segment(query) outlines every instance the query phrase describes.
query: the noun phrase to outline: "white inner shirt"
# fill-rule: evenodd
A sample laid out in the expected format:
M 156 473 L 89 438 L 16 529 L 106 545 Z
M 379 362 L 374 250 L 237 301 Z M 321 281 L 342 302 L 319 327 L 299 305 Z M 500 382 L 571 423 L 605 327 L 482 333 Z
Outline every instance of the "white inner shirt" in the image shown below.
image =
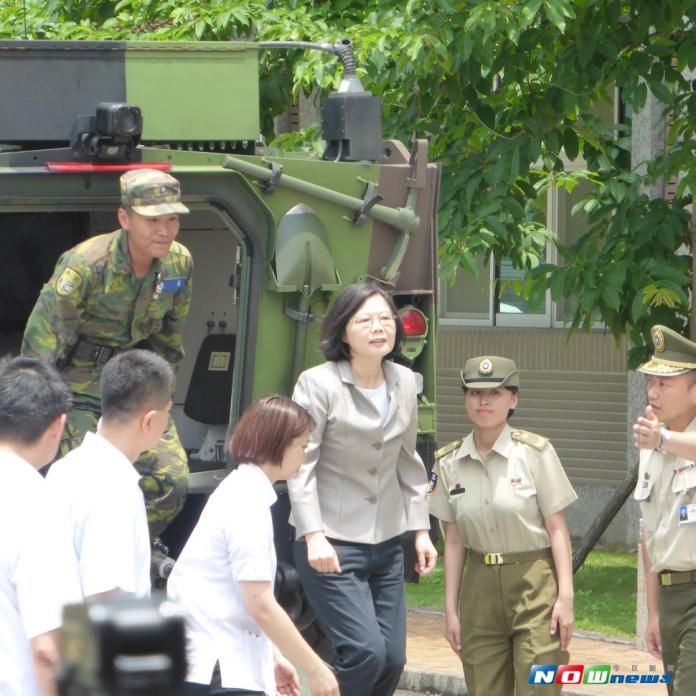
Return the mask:
M 380 386 L 374 389 L 370 389 L 361 387 L 357 387 L 361 393 L 371 401 L 379 413 L 383 424 L 385 422 L 388 414 L 389 406 L 389 396 L 386 382 L 383 382 Z
M 151 583 L 150 576 L 151 549 L 144 498 L 139 484 L 140 476 L 126 455 L 100 435 L 88 431 L 80 446 L 52 465 L 46 477 L 47 483 L 55 499 L 61 506 L 70 523 L 74 548 L 78 559 L 81 585 L 85 597 L 112 590 L 116 588 L 140 597 L 149 596 Z

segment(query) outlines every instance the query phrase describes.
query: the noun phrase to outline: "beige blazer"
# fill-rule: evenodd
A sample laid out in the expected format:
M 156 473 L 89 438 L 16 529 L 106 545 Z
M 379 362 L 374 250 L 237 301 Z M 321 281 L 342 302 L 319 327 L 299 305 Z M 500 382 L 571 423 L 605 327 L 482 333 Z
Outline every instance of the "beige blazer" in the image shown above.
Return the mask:
M 384 362 L 385 379 L 390 400 L 388 414 L 384 425 L 373 403 L 355 387 L 349 361 L 324 363 L 301 373 L 292 398 L 307 409 L 316 421 L 316 429 L 311 433 L 307 461 L 288 484 L 292 510 L 290 521 L 296 528 L 297 539 L 312 531 L 323 531 L 328 537 L 361 543 L 379 543 L 409 530 L 429 529 L 429 519 L 426 499 L 427 479 L 425 469 L 416 449 L 417 417 L 417 398 L 414 373 L 409 369 L 388 361 Z

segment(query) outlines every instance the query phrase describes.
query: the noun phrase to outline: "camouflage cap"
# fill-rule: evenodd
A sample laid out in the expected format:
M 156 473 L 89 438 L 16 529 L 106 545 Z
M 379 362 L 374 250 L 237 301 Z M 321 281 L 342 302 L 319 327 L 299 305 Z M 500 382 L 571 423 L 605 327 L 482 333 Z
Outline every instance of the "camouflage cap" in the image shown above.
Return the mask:
M 180 184 L 174 177 L 162 171 L 151 169 L 143 168 L 128 171 L 121 176 L 120 181 L 122 206 L 133 209 L 136 213 L 147 216 L 155 216 L 173 213 L 180 214 L 189 213 L 189 209 L 180 202 Z
M 676 376 L 696 369 L 696 344 L 668 327 L 657 325 L 651 329 L 651 335 L 654 347 L 654 353 L 652 358 L 637 369 L 649 375 L 664 376 Z
M 492 389 L 498 387 L 519 387 L 519 374 L 515 362 L 507 358 L 496 356 L 479 356 L 468 360 L 460 374 L 463 387 L 467 389 Z

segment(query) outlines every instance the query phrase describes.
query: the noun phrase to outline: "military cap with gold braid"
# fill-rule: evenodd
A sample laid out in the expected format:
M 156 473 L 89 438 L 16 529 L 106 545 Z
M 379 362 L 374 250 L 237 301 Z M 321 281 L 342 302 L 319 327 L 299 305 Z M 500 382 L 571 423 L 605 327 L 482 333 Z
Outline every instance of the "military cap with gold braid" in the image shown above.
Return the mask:
M 460 374 L 463 387 L 467 389 L 491 389 L 499 387 L 519 387 L 519 374 L 515 362 L 507 358 L 496 356 L 479 356 L 468 360 Z
M 651 329 L 651 335 L 654 347 L 654 353 L 651 359 L 640 366 L 638 370 L 649 375 L 660 376 L 676 376 L 696 369 L 696 344 L 668 327 L 657 325 Z

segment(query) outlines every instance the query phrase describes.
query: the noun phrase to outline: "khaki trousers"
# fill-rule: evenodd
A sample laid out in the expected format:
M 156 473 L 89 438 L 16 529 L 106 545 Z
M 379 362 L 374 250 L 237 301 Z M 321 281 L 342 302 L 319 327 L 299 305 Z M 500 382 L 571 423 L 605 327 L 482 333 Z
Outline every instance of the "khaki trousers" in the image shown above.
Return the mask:
M 487 566 L 467 559 L 463 573 L 460 606 L 462 661 L 468 693 L 473 696 L 555 696 L 561 693 L 561 685 L 529 685 L 530 668 L 534 664 L 568 664 L 568 652 L 561 652 L 558 634 L 550 636 L 549 629 L 553 607 L 557 597 L 557 582 L 552 560 L 544 559 L 514 564 Z
M 696 691 L 696 583 L 687 583 L 673 586 L 659 586 L 659 625 L 662 643 L 663 660 L 665 672 L 673 675 L 673 682 L 667 685 L 669 696 L 692 696 Z

